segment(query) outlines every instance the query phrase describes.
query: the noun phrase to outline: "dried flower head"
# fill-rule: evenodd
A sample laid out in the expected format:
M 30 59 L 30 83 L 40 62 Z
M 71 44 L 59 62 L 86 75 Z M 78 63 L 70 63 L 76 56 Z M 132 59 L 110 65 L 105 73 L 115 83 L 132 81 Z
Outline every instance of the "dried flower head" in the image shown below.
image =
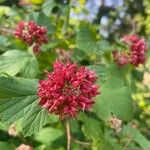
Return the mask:
M 43 107 L 47 109 L 51 113 L 53 113 L 59 115 L 62 120 L 66 118 L 76 117 L 78 111 L 81 110 L 90 110 L 94 103 L 93 97 L 100 93 L 98 91 L 98 87 L 95 83 L 97 78 L 95 72 L 90 70 L 86 67 L 82 66 L 83 67 L 78 67 L 76 63 L 71 64 L 73 63 L 68 62 L 65 64 L 59 61 L 56 61 L 53 66 L 54 70 L 52 73 L 47 73 L 47 80 L 43 80 L 39 81 L 38 93 L 39 99 L 39 104 Z
M 109 118 L 108 122 L 109 126 L 117 132 L 120 132 L 121 131 L 122 121 L 123 120 L 121 120 L 115 116 L 113 115 Z
M 36 54 L 37 53 L 40 51 L 40 47 L 41 45 L 46 43 L 48 42 L 48 38 L 46 34 L 47 33 L 47 29 L 45 27 L 39 26 L 33 21 L 27 22 L 22 21 L 20 22 L 19 22 L 17 26 L 14 35 L 15 33 L 15 37 L 23 41 L 29 45 L 29 46 L 33 45 L 33 50 Z
M 16 124 L 11 124 L 8 129 L 8 133 L 10 136 L 14 136 L 14 137 L 18 135 L 18 132 L 16 128 Z

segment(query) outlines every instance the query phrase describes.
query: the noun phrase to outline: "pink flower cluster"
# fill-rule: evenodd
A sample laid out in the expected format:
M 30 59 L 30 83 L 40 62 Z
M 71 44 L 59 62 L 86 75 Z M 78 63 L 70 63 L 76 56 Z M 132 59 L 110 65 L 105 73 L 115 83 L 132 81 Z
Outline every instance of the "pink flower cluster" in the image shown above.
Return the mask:
M 93 97 L 95 97 L 98 93 L 99 95 L 98 88 L 99 88 L 95 83 L 97 78 L 95 72 L 90 70 L 87 68 L 83 66 L 82 67 L 78 67 L 76 63 L 71 64 L 73 63 L 68 62 L 65 64 L 59 61 L 56 61 L 53 66 L 54 70 L 52 73 L 47 73 L 47 80 L 43 80 L 39 81 L 38 93 L 39 99 L 39 104 L 43 107 L 47 109 L 51 113 L 53 113 L 60 116 L 61 120 L 65 119 L 66 118 L 76 117 L 79 110 L 90 110 L 94 103 Z
M 141 38 L 136 35 L 127 35 L 125 36 L 120 40 L 125 43 L 129 46 L 129 51 L 125 52 L 121 52 L 115 51 L 113 53 L 113 57 L 115 61 L 119 66 L 123 66 L 130 63 L 134 65 L 134 66 L 138 66 L 140 64 L 144 64 L 146 59 L 145 53 L 147 52 L 147 47 L 145 42 L 143 38 Z
M 48 38 L 46 34 L 47 33 L 47 29 L 45 27 L 39 26 L 33 21 L 27 22 L 22 21 L 20 22 L 19 22 L 16 28 L 15 33 L 14 33 L 16 38 L 20 39 L 26 43 L 30 46 L 33 45 L 33 50 L 36 54 L 37 53 L 40 51 L 40 47 L 43 43 L 47 43 L 48 42 Z

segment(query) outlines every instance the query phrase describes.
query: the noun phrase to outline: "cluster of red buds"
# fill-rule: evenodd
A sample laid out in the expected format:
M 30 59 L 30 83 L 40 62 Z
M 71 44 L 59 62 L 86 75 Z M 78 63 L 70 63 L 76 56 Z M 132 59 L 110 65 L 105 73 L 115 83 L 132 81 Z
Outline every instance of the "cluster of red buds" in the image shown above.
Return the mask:
M 38 93 L 37 93 L 39 97 L 39 104 L 43 107 L 47 109 L 50 113 L 53 113 L 60 116 L 61 120 L 68 118 L 75 117 L 77 116 L 77 112 L 81 110 L 83 111 L 86 110 L 90 110 L 94 103 L 93 97 L 95 97 L 98 93 L 99 95 L 98 88 L 99 88 L 95 83 L 97 79 L 95 72 L 83 66 L 82 67 L 78 67 L 76 63 L 72 63 L 68 62 L 65 64 L 59 61 L 56 61 L 53 67 L 54 69 L 52 73 L 47 73 L 47 78 L 48 79 L 39 81 Z
M 138 66 L 140 64 L 144 64 L 146 59 L 145 53 L 147 52 L 147 47 L 145 42 L 143 38 L 141 38 L 136 35 L 128 35 L 124 36 L 121 40 L 121 41 L 129 46 L 129 50 L 127 51 L 114 51 L 113 54 L 114 61 L 119 65 L 117 66 L 124 66 L 130 63 L 131 64 L 135 66 Z
M 48 38 L 46 34 L 47 33 L 47 29 L 45 27 L 39 26 L 33 21 L 27 22 L 22 21 L 20 22 L 19 22 L 17 26 L 14 35 L 15 33 L 15 37 L 23 41 L 29 45 L 29 46 L 33 45 L 33 50 L 36 54 L 37 53 L 40 51 L 40 47 L 42 44 L 46 44 L 48 42 Z

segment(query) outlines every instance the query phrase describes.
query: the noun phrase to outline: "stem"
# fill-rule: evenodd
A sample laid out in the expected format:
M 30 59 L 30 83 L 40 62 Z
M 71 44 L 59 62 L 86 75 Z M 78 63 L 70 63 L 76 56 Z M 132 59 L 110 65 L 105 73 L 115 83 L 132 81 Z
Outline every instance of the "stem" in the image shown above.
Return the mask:
M 67 12 L 66 17 L 63 28 L 63 33 L 65 34 L 67 32 L 69 24 L 70 14 L 71 4 L 71 0 L 68 0 L 68 6 L 69 4 Z
M 70 126 L 68 120 L 66 120 L 65 124 L 66 128 L 67 140 L 67 150 L 70 150 L 71 136 L 70 130 Z
M 128 149 L 128 145 L 132 142 L 132 136 L 130 136 L 124 148 L 127 149 Z
M 35 56 L 34 51 L 33 53 L 33 48 L 35 45 L 35 43 L 34 43 L 29 47 L 28 48 L 28 53 L 33 56 Z
M 92 143 L 87 142 L 79 141 L 75 139 L 73 139 L 73 142 L 77 144 L 84 146 L 82 147 L 87 147 L 92 145 Z
M 18 137 L 23 143 L 27 144 L 27 142 L 25 138 L 23 137 L 21 137 L 23 136 L 19 134 Z
M 123 150 L 142 150 L 144 149 L 138 148 L 126 148 Z

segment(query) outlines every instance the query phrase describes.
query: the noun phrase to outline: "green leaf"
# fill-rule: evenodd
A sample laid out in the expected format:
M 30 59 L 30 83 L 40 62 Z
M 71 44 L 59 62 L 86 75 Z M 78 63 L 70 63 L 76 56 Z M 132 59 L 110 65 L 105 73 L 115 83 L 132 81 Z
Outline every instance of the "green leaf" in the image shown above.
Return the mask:
M 26 66 L 25 64 L 21 71 L 21 75 L 22 77 L 31 78 L 36 78 L 39 73 L 39 69 L 38 62 L 36 58 L 37 57 L 33 57 L 27 62 Z
M 96 40 L 94 36 L 90 31 L 90 30 L 86 28 L 82 28 L 77 34 L 76 41 L 77 45 L 77 49 L 78 48 L 84 51 L 89 52 L 96 52 L 98 51 L 98 47 L 96 43 Z
M 6 73 L 10 75 L 15 76 L 16 74 L 26 72 L 25 75 L 26 76 L 27 72 L 28 74 L 29 72 L 28 77 L 35 78 L 38 72 L 38 64 L 36 60 L 35 59 L 37 58 L 32 58 L 34 57 L 25 52 L 23 52 L 16 50 L 10 50 L 12 51 L 8 51 L 4 53 L 4 54 L 0 56 L 0 73 Z M 35 69 L 37 71 L 35 72 L 34 73 L 34 74 L 29 73 L 34 71 L 31 70 Z
M 95 71 L 98 77 L 102 77 L 106 75 L 106 67 L 103 65 L 91 65 L 89 66 L 88 67 L 88 68 Z
M 37 96 L 33 95 L 34 96 L 27 96 L 14 98 L 8 99 L 0 99 L 0 113 L 2 116 L 2 121 L 6 122 L 7 123 L 15 122 L 20 119 L 29 112 L 32 108 L 33 103 L 37 100 Z
M 42 129 L 41 130 L 38 134 L 35 135 L 35 139 L 38 141 L 43 143 L 47 145 L 51 145 L 53 141 L 57 140 L 59 137 L 63 136 L 63 131 L 59 129 L 57 129 L 50 127 L 46 127 Z
M 94 53 L 98 55 L 102 55 L 104 52 L 108 52 L 113 50 L 113 47 L 111 46 L 110 45 L 107 41 L 101 40 L 103 41 L 97 41 L 95 35 L 93 35 L 93 33 L 87 28 L 82 28 L 82 30 L 81 28 L 77 34 L 76 40 L 77 48 L 82 50 L 88 53 L 89 55 Z
M 7 132 L 7 128 L 5 124 L 1 122 L 0 123 L 0 130 Z
M 110 43 L 104 40 L 100 40 L 102 41 L 97 42 L 98 47 L 100 51 L 105 52 L 110 52 L 114 50 L 114 47 L 109 44 Z
M 19 97 L 26 96 L 35 95 L 36 91 L 37 93 L 37 88 L 38 80 L 32 79 L 27 79 L 14 77 L 6 76 L 0 76 L 0 99 L 8 98 Z
M 55 29 L 51 22 L 49 18 L 49 16 L 48 16 L 44 13 L 42 12 L 44 11 L 39 11 L 41 12 L 33 12 L 28 15 L 26 20 L 31 21 L 35 21 L 38 25 L 46 27 L 48 30 L 48 34 L 53 34 L 55 30 Z
M 0 149 L 3 150 L 14 150 L 15 148 L 11 143 L 7 142 L 0 142 Z
M 73 61 L 81 61 L 87 57 L 88 55 L 83 51 L 79 49 L 74 49 L 73 55 L 72 58 Z
M 94 107 L 94 111 L 101 119 L 106 120 L 109 118 L 112 113 L 117 116 L 121 119 L 127 121 L 131 120 L 133 115 L 133 106 L 131 96 L 130 88 L 126 87 L 122 78 L 122 72 L 117 69 L 113 66 L 114 67 L 110 66 L 110 67 L 104 69 L 106 69 L 105 73 L 107 75 L 98 81 L 99 86 L 100 84 L 101 90 L 101 94 L 96 97 L 96 102 Z
M 11 16 L 12 12 L 13 14 L 11 7 L 6 6 L 2 6 L 1 4 L 0 9 L 0 17 L 1 19 L 3 15 Z
M 54 7 L 57 7 L 59 5 L 53 0 L 48 0 L 50 1 L 45 2 L 42 7 L 44 8 L 42 9 L 45 14 L 45 15 L 49 17 Z
M 80 113 L 79 118 L 79 120 L 83 122 L 82 129 L 85 136 L 90 139 L 93 138 L 94 140 L 94 138 L 98 139 L 103 135 L 101 122 L 98 120 L 96 120 L 98 119 L 93 117 L 96 117 L 91 115 L 93 114 L 90 114 Z
M 133 112 L 132 101 L 130 95 L 130 93 L 127 87 L 119 87 L 121 88 L 116 88 L 112 89 L 108 88 L 104 88 L 101 90 L 101 94 L 98 96 L 97 96 L 95 105 L 94 110 L 94 111 L 101 119 L 105 120 L 109 118 L 112 113 L 117 116 L 123 120 L 128 121 L 132 119 Z
M 6 77 L 1 75 L 0 80 L 0 115 L 2 119 L 3 122 L 8 123 L 13 123 L 19 120 L 21 121 L 21 126 L 24 136 L 31 136 L 31 135 L 36 133 L 37 132 L 47 123 L 48 119 L 48 112 L 44 109 L 41 108 L 38 104 L 38 98 L 36 94 L 37 92 L 37 80 L 35 80 L 11 77 L 10 76 Z
M 99 141 L 98 141 L 97 145 L 97 149 L 100 150 L 123 150 L 123 148 L 118 145 L 118 144 L 113 142 L 113 143 L 104 138 L 103 138 Z
M 9 39 L 4 36 L 0 36 L 0 47 L 1 45 L 0 50 L 4 51 L 2 50 L 5 50 L 10 44 L 11 43 L 7 40 Z
M 48 34 L 53 34 L 55 30 L 54 26 L 52 25 L 50 20 L 49 17 L 48 17 L 42 12 L 40 12 L 38 16 L 36 21 L 38 25 L 45 26 L 48 30 Z
M 1 56 L 0 57 L 0 73 L 3 73 L 4 72 L 10 75 L 15 75 L 20 72 L 20 71 L 22 67 L 23 66 L 25 65 L 27 60 L 28 60 L 28 57 L 26 53 L 15 50 L 11 51 L 8 51 Z
M 105 139 L 101 139 L 97 144 L 97 149 L 100 150 L 115 150 L 111 144 Z
M 37 133 L 48 121 L 48 114 L 47 110 L 43 109 L 42 108 L 38 106 L 38 102 L 36 101 L 35 101 L 29 110 L 25 110 L 27 111 L 26 112 L 28 111 L 28 113 L 26 113 L 24 117 L 22 119 L 22 128 L 24 136 L 31 136 L 33 134 Z
M 139 144 L 142 149 L 145 150 L 150 150 L 150 141 L 147 140 L 137 129 L 133 128 L 128 125 L 123 128 L 123 133 L 122 134 L 128 137 L 131 137 L 133 141 L 134 141 Z
M 6 1 L 7 0 L 0 0 L 0 4 Z

